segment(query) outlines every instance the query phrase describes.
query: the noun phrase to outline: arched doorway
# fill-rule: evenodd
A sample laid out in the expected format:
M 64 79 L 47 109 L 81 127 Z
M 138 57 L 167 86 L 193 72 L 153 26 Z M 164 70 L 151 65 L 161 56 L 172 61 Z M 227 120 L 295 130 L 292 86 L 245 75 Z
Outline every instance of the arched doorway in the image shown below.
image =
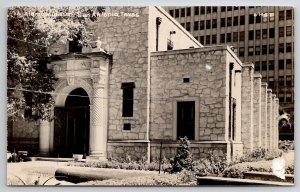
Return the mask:
M 54 140 L 54 147 L 57 155 L 61 157 L 72 157 L 73 154 L 83 154 L 84 156 L 88 155 L 89 149 L 89 130 L 90 108 L 89 110 L 90 101 L 88 95 L 85 90 L 81 88 L 77 88 L 70 92 L 65 102 L 65 107 L 56 107 L 55 110 Z

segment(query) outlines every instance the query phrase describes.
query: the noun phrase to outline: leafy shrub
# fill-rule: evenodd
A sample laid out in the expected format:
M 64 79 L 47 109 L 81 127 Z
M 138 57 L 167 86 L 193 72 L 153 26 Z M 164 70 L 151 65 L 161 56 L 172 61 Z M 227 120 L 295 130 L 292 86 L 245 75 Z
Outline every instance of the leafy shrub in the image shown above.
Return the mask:
M 227 168 L 229 164 L 227 162 L 226 154 L 222 156 L 216 155 L 214 155 L 211 151 L 209 155 L 209 156 L 205 158 L 201 158 L 200 160 L 194 162 L 194 170 L 202 175 L 221 175 L 226 168 Z
M 294 150 L 294 141 L 289 141 L 285 140 L 283 141 L 279 141 L 279 147 L 278 145 L 279 149 L 280 149 L 284 151 L 285 152 L 287 152 L 289 150 Z
M 193 163 L 192 154 L 189 147 L 190 143 L 187 137 L 183 137 L 185 138 L 180 138 L 180 143 L 178 148 L 177 149 L 177 153 L 174 158 L 170 161 L 171 167 L 171 173 L 176 173 L 182 171 L 183 169 L 190 170 L 190 171 L 193 170 Z
M 24 153 L 16 153 L 14 152 L 10 154 L 7 159 L 8 162 L 22 162 L 31 161 L 31 159 L 23 154 Z

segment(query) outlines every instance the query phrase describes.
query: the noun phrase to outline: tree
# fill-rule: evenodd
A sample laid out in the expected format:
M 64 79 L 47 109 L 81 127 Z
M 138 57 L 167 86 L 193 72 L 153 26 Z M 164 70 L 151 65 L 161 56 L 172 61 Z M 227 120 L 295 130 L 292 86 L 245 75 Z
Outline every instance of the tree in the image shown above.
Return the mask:
M 52 94 L 48 94 L 54 90 L 54 84 L 56 80 L 53 72 L 47 68 L 49 47 L 58 41 L 66 43 L 67 41 L 77 37 L 80 33 L 80 39 L 79 43 L 86 46 L 88 41 L 92 38 L 89 34 L 86 28 L 86 23 L 96 21 L 98 15 L 104 11 L 104 7 L 9 7 L 7 15 L 8 23 L 7 56 L 7 83 L 8 89 L 7 93 L 8 101 L 8 117 L 19 115 L 24 116 L 22 112 L 25 110 L 25 117 L 36 120 L 49 118 L 51 108 L 54 102 Z

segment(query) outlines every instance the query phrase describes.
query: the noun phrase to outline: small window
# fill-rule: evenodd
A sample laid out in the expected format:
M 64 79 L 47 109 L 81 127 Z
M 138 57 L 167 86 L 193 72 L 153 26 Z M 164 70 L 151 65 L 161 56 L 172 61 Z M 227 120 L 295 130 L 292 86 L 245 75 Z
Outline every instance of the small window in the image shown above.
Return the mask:
M 217 42 L 217 36 L 216 35 L 212 35 L 212 44 L 216 44 Z
M 265 55 L 266 55 L 268 50 L 267 45 L 262 45 L 262 54 Z
M 253 40 L 254 38 L 254 31 L 252 30 L 248 32 L 249 34 L 249 40 Z
M 285 16 L 285 15 L 284 11 L 279 11 L 279 20 L 284 20 Z
M 279 44 L 278 52 L 280 53 L 284 53 L 284 44 L 282 43 L 283 44 Z
M 261 50 L 260 52 L 260 46 L 256 46 L 255 49 L 255 55 L 260 55 Z
M 238 40 L 238 32 L 233 32 L 233 42 L 237 42 Z
M 225 43 L 225 34 L 221 34 L 220 37 L 220 43 Z
M 205 21 L 200 21 L 200 30 L 204 30 L 205 26 Z
M 200 12 L 201 16 L 203 14 L 205 14 L 205 6 L 201 6 L 203 7 L 200 7 Z
M 209 13 L 211 13 L 211 7 L 209 6 L 207 8 L 206 6 L 206 11 L 207 15 Z
M 173 18 L 174 16 L 174 10 L 170 10 L 169 13 Z
M 252 14 L 250 15 L 249 16 L 249 24 L 253 24 L 254 22 L 254 15 Z
M 274 28 L 270 28 L 269 31 L 269 38 L 274 38 L 275 34 L 275 32 Z
M 217 7 L 213 7 L 213 13 L 217 13 Z
M 286 20 L 291 20 L 293 16 L 292 10 L 286 10 Z
M 181 17 L 185 17 L 185 8 L 182 8 L 181 11 Z
M 133 117 L 133 113 L 134 97 L 134 91 L 135 85 L 132 81 L 132 83 L 122 83 L 123 94 L 123 98 L 122 115 L 124 117 Z
M 200 36 L 200 38 L 199 42 L 202 44 L 204 44 L 204 36 Z
M 124 123 L 123 126 L 123 130 L 128 131 L 132 130 L 131 129 L 131 124 L 129 123 Z
M 226 22 L 225 18 L 221 18 L 221 27 L 226 27 Z
M 184 27 L 185 27 L 185 23 L 181 23 L 181 26 Z
M 236 26 L 238 26 L 238 16 L 235 16 L 234 19 L 233 25 Z
M 190 78 L 183 78 L 183 82 L 185 83 L 189 83 L 190 82 Z
M 274 46 L 275 45 L 269 45 L 269 54 L 274 54 L 274 48 L 275 50 Z
M 244 41 L 245 37 L 245 32 L 243 31 L 241 32 L 239 32 L 239 41 Z
M 271 22 L 275 20 L 275 13 L 269 13 L 269 21 Z
M 254 49 L 252 48 L 254 47 L 249 46 L 248 49 L 248 54 L 249 56 L 253 56 Z
M 287 26 L 286 29 L 286 36 L 292 36 L 292 26 Z
M 213 19 L 212 22 L 212 28 L 217 28 L 217 19 Z
M 194 15 L 199 15 L 199 7 L 194 7 Z
M 258 61 L 259 62 L 255 62 L 255 71 L 260 71 L 260 62 Z
M 269 61 L 268 65 L 268 69 L 269 71 L 273 71 L 274 69 L 274 61 Z
M 279 60 L 279 64 L 278 68 L 283 70 L 284 68 L 284 60 Z
M 186 25 L 186 30 L 189 31 L 190 31 L 190 22 L 187 22 Z
M 207 35 L 206 38 L 206 45 L 210 44 L 210 35 Z
M 279 27 L 279 37 L 284 37 L 284 31 L 285 33 L 284 28 L 284 27 Z
M 261 23 L 261 15 L 259 14 L 257 15 L 256 16 L 256 20 L 255 18 L 256 22 L 257 23 Z
M 175 17 L 178 18 L 179 16 L 179 9 L 176 9 L 175 12 Z
M 227 33 L 226 42 L 231 42 L 232 38 L 231 40 L 231 33 Z
M 268 30 L 267 29 L 263 29 L 262 32 L 262 37 L 263 39 L 267 39 L 268 35 Z
M 245 23 L 245 16 L 240 16 L 240 25 L 244 25 Z
M 286 43 L 286 50 L 287 54 L 288 52 L 292 52 L 292 44 L 290 43 Z
M 286 102 L 288 103 L 292 103 L 293 102 L 292 97 L 292 93 L 286 93 Z
M 211 20 L 206 20 L 206 29 L 210 29 L 211 27 Z
M 230 6 L 228 6 L 227 9 L 227 11 L 232 11 L 232 7 Z
M 196 21 L 194 23 L 194 31 L 198 31 L 199 29 L 199 23 L 200 22 Z
M 191 8 L 189 6 L 187 9 L 187 16 L 191 16 Z
M 292 76 L 286 76 L 286 86 L 292 86 L 293 85 Z
M 292 60 L 291 59 L 287 59 L 286 62 L 286 69 L 292 69 Z
M 239 55 L 240 57 L 244 57 L 244 48 L 239 48 Z
M 267 61 L 262 61 L 262 67 L 261 65 L 262 71 L 266 71 L 267 69 Z
M 230 26 L 232 26 L 232 17 L 228 17 L 227 20 L 227 27 Z
M 221 12 L 225 12 L 226 11 L 226 7 L 224 6 L 221 7 Z
M 261 31 L 260 30 L 256 30 L 256 37 L 254 37 L 258 40 L 260 40 L 261 36 Z

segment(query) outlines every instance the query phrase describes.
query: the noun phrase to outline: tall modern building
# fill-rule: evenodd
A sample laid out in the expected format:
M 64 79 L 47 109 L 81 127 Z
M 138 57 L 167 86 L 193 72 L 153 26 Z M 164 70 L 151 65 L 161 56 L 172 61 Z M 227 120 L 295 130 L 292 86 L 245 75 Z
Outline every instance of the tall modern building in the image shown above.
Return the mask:
M 262 81 L 268 82 L 268 85 L 278 97 L 280 101 L 280 108 L 288 113 L 293 114 L 294 108 L 294 15 L 294 11 L 293 7 L 263 6 L 251 6 L 247 7 L 243 6 L 202 6 L 198 7 L 165 7 L 166 10 L 202 44 L 206 46 L 224 44 L 228 44 L 234 47 L 236 53 L 242 62 L 251 62 L 255 64 L 255 71 L 262 73 Z

